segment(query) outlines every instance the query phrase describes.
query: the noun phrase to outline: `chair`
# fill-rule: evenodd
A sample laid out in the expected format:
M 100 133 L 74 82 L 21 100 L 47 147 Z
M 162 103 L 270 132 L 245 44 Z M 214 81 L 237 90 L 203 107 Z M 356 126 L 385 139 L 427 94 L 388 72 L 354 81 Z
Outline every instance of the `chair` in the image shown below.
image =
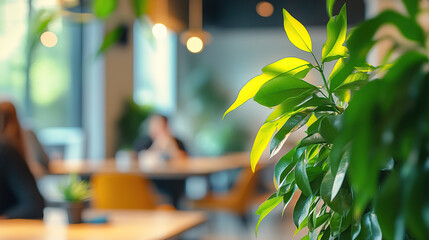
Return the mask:
M 231 212 L 237 214 L 246 224 L 246 215 L 248 210 L 250 206 L 254 201 L 254 197 L 257 189 L 257 184 L 258 170 L 254 173 L 248 168 L 244 168 L 239 174 L 235 183 L 229 192 L 222 194 L 217 194 L 209 193 L 204 199 L 196 200 L 191 203 L 193 207 L 200 209 L 213 210 L 221 210 Z
M 94 174 L 91 178 L 91 184 L 93 193 L 92 204 L 93 207 L 99 209 L 156 209 L 157 207 L 156 200 L 157 198 L 155 194 L 151 192 L 151 183 L 142 176 L 127 174 Z

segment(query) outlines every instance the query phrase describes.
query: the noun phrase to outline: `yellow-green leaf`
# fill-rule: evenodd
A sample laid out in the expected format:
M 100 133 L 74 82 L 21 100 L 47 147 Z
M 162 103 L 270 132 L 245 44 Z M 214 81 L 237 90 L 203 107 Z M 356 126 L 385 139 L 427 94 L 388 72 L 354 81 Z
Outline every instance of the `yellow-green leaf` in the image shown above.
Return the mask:
M 335 1 L 336 0 L 327 0 L 326 3 L 327 11 L 330 18 L 333 16 L 333 8 Z
M 322 62 L 328 62 L 345 56 L 348 54 L 348 50 L 343 45 L 346 39 L 347 27 L 346 5 L 344 4 L 338 16 L 331 17 L 327 25 L 327 40 L 324 44 L 322 50 Z
M 343 58 L 340 58 L 336 63 L 334 66 L 334 67 L 329 77 L 329 81 L 330 83 L 333 78 L 344 66 L 345 65 L 344 60 Z
M 275 121 L 267 122 L 264 123 L 259 130 L 255 139 L 251 152 L 250 156 L 251 166 L 252 171 L 255 171 L 256 167 L 257 164 L 263 152 L 269 143 L 271 138 L 275 131 L 283 126 L 286 122 L 288 118 L 288 115 L 287 117 L 283 117 Z
M 287 73 L 291 75 L 297 75 L 297 77 L 303 78 L 308 72 L 311 68 L 311 64 L 307 61 L 297 58 L 293 57 L 289 57 L 280 60 L 267 66 L 262 69 L 263 74 L 257 76 L 249 81 L 240 91 L 236 100 L 235 101 L 224 114 L 224 116 L 238 107 L 250 99 L 254 97 L 259 90 L 261 86 L 265 83 L 281 74 Z
M 260 224 L 263 219 L 278 205 L 283 201 L 283 197 L 281 196 L 279 197 L 275 197 L 267 199 L 264 203 L 261 204 L 255 214 L 260 216 L 258 220 L 257 224 L 255 228 L 255 236 L 257 236 L 257 231 Z
M 310 36 L 308 32 L 304 26 L 284 9 L 283 10 L 284 24 L 284 28 L 287 35 L 292 44 L 296 46 L 298 48 L 304 51 L 308 52 L 312 52 L 312 44 Z

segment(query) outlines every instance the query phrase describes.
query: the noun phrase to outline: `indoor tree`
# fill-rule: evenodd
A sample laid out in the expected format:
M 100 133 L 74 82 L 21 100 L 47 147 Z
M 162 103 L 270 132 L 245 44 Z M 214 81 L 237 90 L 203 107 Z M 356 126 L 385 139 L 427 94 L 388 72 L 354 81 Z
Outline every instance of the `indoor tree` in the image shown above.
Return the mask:
M 304 228 L 308 229 L 307 239 L 427 239 L 429 235 L 429 188 L 424 184 L 429 182 L 429 79 L 427 35 L 417 21 L 420 12 L 418 0 L 402 0 L 407 14 L 387 10 L 360 24 L 347 34 L 347 20 L 345 4 L 337 15 L 333 16 L 334 0 L 327 0 L 327 9 L 330 19 L 327 25 L 327 40 L 323 45 L 321 57 L 315 56 L 309 34 L 305 27 L 288 12 L 283 10 L 285 32 L 291 43 L 308 54 L 308 60 L 291 57 L 284 58 L 263 68 L 262 73 L 249 81 L 241 90 L 236 100 L 225 114 L 233 110 L 250 99 L 273 110 L 259 130 L 250 154 L 251 166 L 254 170 L 265 148 L 269 145 L 271 156 L 278 154 L 290 134 L 307 125 L 305 137 L 276 163 L 274 173 L 274 184 L 277 189 L 259 208 L 255 214 L 260 215 L 255 234 L 261 220 L 273 209 L 281 203 L 285 209 L 294 194 L 300 194 L 293 211 L 293 219 L 298 231 Z M 387 42 L 394 43 L 378 67 L 367 63 L 368 54 L 377 44 Z M 378 37 L 377 30 L 386 25 L 393 25 L 407 41 L 405 45 L 391 37 Z M 318 71 L 323 82 L 323 86 L 316 86 L 304 81 L 308 71 Z M 325 63 L 336 61 L 334 68 L 329 74 L 325 71 Z

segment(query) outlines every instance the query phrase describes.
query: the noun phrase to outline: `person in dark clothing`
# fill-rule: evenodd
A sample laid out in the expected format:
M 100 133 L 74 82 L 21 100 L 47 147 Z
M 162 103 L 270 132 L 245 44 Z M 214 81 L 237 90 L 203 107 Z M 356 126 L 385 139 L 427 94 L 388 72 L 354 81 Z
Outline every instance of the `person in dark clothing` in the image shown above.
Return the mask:
M 169 128 L 168 123 L 168 119 L 164 116 L 157 114 L 155 114 L 150 117 L 149 122 L 149 135 L 138 139 L 135 141 L 133 149 L 138 153 L 144 151 L 161 152 L 167 159 L 180 160 L 186 159 L 187 155 L 183 142 L 173 136 Z
M 167 117 L 157 114 L 153 114 L 149 120 L 149 135 L 139 138 L 134 144 L 133 148 L 138 153 L 158 153 L 161 157 L 160 161 L 164 160 L 171 161 L 186 161 L 187 157 L 187 153 L 183 142 L 173 136 L 169 128 Z M 181 196 L 185 190 L 185 179 L 158 179 L 153 181 L 157 189 L 162 193 L 164 193 L 170 197 L 173 205 L 178 209 L 178 203 Z
M 22 130 L 17 117 L 16 110 L 12 103 L 8 102 L 0 102 L 0 218 L 20 218 L 37 219 L 43 217 L 44 201 L 37 187 L 35 180 L 25 159 L 26 153 L 24 140 L 23 139 Z
M 44 201 L 37 187 L 35 180 L 28 167 L 24 159 L 15 148 L 8 144 L 0 141 L 0 218 L 12 219 L 16 218 L 33 219 L 39 219 L 43 218 Z

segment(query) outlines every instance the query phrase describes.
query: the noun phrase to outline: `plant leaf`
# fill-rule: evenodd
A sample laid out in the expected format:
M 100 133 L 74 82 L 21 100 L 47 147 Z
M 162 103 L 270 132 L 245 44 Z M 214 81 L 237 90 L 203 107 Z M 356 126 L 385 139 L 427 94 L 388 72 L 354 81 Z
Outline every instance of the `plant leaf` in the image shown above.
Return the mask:
M 297 162 L 294 172 L 295 170 L 295 179 L 296 183 L 303 194 L 307 196 L 311 196 L 312 194 L 311 186 L 310 185 L 306 170 L 306 165 L 303 159 Z
M 335 1 L 336 0 L 327 0 L 326 3 L 326 7 L 328 15 L 331 18 L 333 15 L 333 9 Z
M 106 18 L 114 12 L 117 6 L 117 0 L 93 0 L 93 11 L 96 16 L 103 19 Z
M 294 157 L 293 157 L 295 154 L 296 148 L 295 148 L 291 150 L 280 159 L 275 166 L 274 171 L 274 175 L 279 185 L 279 189 L 281 186 L 280 184 L 284 181 L 283 180 L 286 175 L 286 174 L 290 172 L 294 166 Z
M 284 8 L 283 10 L 284 24 L 284 28 L 287 35 L 292 44 L 296 46 L 298 48 L 304 51 L 308 52 L 312 52 L 312 45 L 310 36 L 308 32 L 304 26 L 287 12 Z
M 257 76 L 249 81 L 240 91 L 235 101 L 224 114 L 224 116 L 238 107 L 250 99 L 253 98 L 262 86 L 263 85 L 270 80 L 282 74 L 298 75 L 296 76 L 302 79 L 306 75 L 311 68 L 311 64 L 304 60 L 298 58 L 292 57 L 288 57 L 290 58 L 285 58 L 267 66 L 263 68 L 263 74 Z
M 416 19 L 416 16 L 419 11 L 419 0 L 402 0 L 402 1 L 405 6 L 410 17 L 410 18 L 415 19 Z
M 341 159 L 340 163 L 337 169 L 336 171 L 335 169 L 335 176 L 332 189 L 331 198 L 331 202 L 335 198 L 341 187 L 343 183 L 348 167 L 350 159 L 350 152 L 348 151 L 346 151 Z M 331 171 L 333 169 L 332 165 L 331 167 Z
M 134 13 L 136 17 L 136 18 L 140 18 L 147 12 L 148 4 L 148 0 L 130 0 L 133 8 Z
M 322 50 L 322 62 L 327 62 L 341 58 L 347 56 L 347 52 L 348 52 L 347 48 L 343 46 L 346 38 L 347 28 L 346 4 L 344 4 L 338 16 L 333 17 L 332 16 L 327 25 L 327 40 L 324 44 Z
M 280 75 L 269 81 L 264 84 L 255 95 L 254 100 L 260 104 L 269 107 L 273 107 L 281 103 L 286 100 L 297 96 L 303 94 L 311 95 L 319 89 L 317 87 L 302 80 L 294 76 L 288 75 Z
M 299 227 L 304 220 L 306 219 L 309 212 L 310 207 L 312 200 L 312 196 L 308 197 L 302 194 L 301 194 L 295 206 L 293 213 L 293 220 L 296 227 L 299 228 Z
M 323 117 L 325 118 L 322 118 L 319 127 L 319 132 L 322 137 L 329 143 L 333 143 L 338 134 L 338 132 L 331 121 L 327 117 Z
M 104 38 L 103 42 L 99 50 L 98 51 L 97 56 L 98 56 L 104 53 L 108 49 L 118 42 L 118 41 L 124 33 L 124 28 L 121 26 L 117 26 L 116 28 L 106 34 Z
M 262 125 L 258 132 L 253 145 L 250 156 L 251 165 L 252 171 L 255 171 L 256 167 L 257 164 L 264 150 L 267 146 L 269 143 L 272 136 L 278 127 L 281 127 L 286 122 L 287 118 L 284 117 L 272 122 L 267 122 Z
M 274 136 L 271 142 L 270 151 L 271 149 L 271 156 L 273 156 L 278 153 L 279 150 L 281 149 L 289 134 L 294 131 L 305 125 L 311 114 L 307 112 L 298 112 L 290 117 L 283 126 Z
M 374 240 L 382 240 L 382 233 L 380 227 L 378 223 L 377 217 L 374 213 L 370 213 L 370 212 L 363 215 L 362 220 L 361 229 L 360 233 L 357 238 L 359 240 L 365 240 L 369 239 Z
M 257 234 L 258 228 L 262 220 L 278 205 L 283 201 L 283 197 L 272 197 L 274 198 L 270 198 L 260 205 L 258 209 L 255 214 L 260 216 L 258 220 L 257 224 L 255 228 L 255 236 L 257 236 Z
M 331 200 L 332 193 L 332 189 L 334 184 L 334 177 L 331 172 L 331 170 L 328 170 L 328 171 L 323 179 L 320 190 L 320 194 L 325 203 L 332 209 L 337 212 L 343 214 L 341 215 L 346 215 L 347 213 L 350 209 L 352 205 L 352 195 L 350 189 L 346 187 L 342 186 L 333 200 Z

